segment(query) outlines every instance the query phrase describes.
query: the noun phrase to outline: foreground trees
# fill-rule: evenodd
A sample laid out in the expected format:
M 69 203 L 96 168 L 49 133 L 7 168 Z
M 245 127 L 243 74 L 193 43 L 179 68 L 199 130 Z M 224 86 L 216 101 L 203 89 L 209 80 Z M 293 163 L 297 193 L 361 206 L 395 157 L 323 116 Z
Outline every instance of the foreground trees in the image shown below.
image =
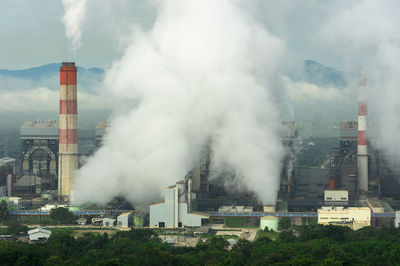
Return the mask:
M 79 237 L 74 237 L 66 232 L 54 232 L 48 242 L 31 244 L 4 241 L 0 242 L 0 265 L 7 265 L 125 265 L 268 265 L 272 264 L 285 265 L 400 265 L 400 230 L 392 228 L 364 228 L 355 232 L 344 227 L 326 226 L 304 226 L 295 231 L 284 231 L 275 242 L 265 236 L 253 242 L 241 240 L 230 250 L 227 249 L 228 243 L 222 238 L 214 236 L 209 238 L 206 243 L 199 243 L 195 248 L 183 248 L 173 247 L 161 242 L 154 231 L 149 229 L 117 232 L 114 236 L 87 233 Z

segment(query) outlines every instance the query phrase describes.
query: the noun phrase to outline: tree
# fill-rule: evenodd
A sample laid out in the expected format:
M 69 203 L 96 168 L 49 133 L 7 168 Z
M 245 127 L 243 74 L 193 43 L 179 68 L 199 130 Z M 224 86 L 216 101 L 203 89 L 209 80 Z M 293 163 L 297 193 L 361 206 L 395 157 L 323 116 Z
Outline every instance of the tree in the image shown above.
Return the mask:
M 7 230 L 8 232 L 8 234 L 12 235 L 13 238 L 16 239 L 20 236 L 21 233 L 25 233 L 26 234 L 28 230 L 28 227 L 23 225 L 21 225 L 21 223 L 16 220 L 11 220 L 13 221 L 9 221 Z
M 286 217 L 282 217 L 284 218 L 280 218 L 278 222 L 278 229 L 281 230 L 286 230 L 290 228 L 291 227 L 291 223 L 290 218 Z
M 0 207 L 0 221 L 1 223 L 5 223 L 8 220 L 9 216 L 9 212 L 7 202 L 3 200 L 2 202 L 1 200 Z
M 76 218 L 74 214 L 67 209 L 69 208 L 60 207 L 58 208 L 52 209 L 50 213 L 50 217 L 59 224 L 72 224 L 75 222 Z

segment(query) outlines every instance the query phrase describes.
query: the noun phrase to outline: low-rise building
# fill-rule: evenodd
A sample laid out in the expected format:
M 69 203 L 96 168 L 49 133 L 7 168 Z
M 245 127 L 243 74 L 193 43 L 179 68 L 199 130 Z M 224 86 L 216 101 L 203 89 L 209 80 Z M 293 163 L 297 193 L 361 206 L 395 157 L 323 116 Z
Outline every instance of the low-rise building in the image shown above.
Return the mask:
M 29 240 L 34 241 L 43 241 L 48 239 L 51 235 L 51 231 L 41 228 L 37 228 L 28 231 Z
M 371 226 L 371 209 L 368 207 L 352 207 L 346 208 L 344 207 L 324 206 L 320 209 L 318 209 L 318 224 L 329 225 L 329 224 L 336 225 L 340 225 L 347 226 L 355 230 L 359 229 L 365 226 Z
M 110 227 L 111 227 L 115 226 L 116 220 L 117 219 L 109 218 L 103 218 L 103 226 Z
M 198 227 L 202 225 L 202 220 L 210 218 L 208 214 L 195 212 L 189 212 L 187 200 L 187 192 L 183 183 L 178 182 L 176 185 L 172 186 L 166 188 L 165 193 L 165 198 L 163 202 L 154 203 L 150 205 L 150 227 L 166 227 L 170 228 L 187 227 Z
M 123 213 L 117 217 L 117 226 L 120 227 L 129 227 L 133 226 L 133 219 L 134 215 L 133 212 L 125 212 L 127 213 Z

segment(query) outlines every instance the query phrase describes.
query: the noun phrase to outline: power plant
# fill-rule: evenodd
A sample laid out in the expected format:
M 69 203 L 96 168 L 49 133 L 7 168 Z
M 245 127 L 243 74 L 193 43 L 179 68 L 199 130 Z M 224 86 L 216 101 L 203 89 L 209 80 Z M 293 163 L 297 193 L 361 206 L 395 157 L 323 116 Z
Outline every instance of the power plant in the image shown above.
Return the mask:
M 336 149 L 332 150 L 327 160 L 317 168 L 297 164 L 302 155 L 299 151 L 305 147 L 311 149 L 316 145 L 314 142 L 304 143 L 298 135 L 295 121 L 282 122 L 281 140 L 285 153 L 282 161 L 277 202 L 275 206 L 263 206 L 255 194 L 244 188 L 228 188 L 224 186 L 224 178 L 232 178 L 229 173 L 223 173 L 217 179 L 212 171 L 213 154 L 211 137 L 199 152 L 198 160 L 182 180 L 165 188 L 164 201 L 150 204 L 150 227 L 181 227 L 200 226 L 212 217 L 217 221 L 232 216 L 248 217 L 252 224 L 256 224 L 263 220 L 275 220 L 279 217 L 290 217 L 293 223 L 301 224 L 317 217 L 320 224 L 339 224 L 335 219 L 339 217 L 348 225 L 355 229 L 367 225 L 389 225 L 394 218 L 394 209 L 400 208 L 400 186 L 397 180 L 400 175 L 400 171 L 388 163 L 379 151 L 369 145 L 373 135 L 368 135 L 366 91 L 367 79 L 365 72 L 361 71 L 358 78 L 359 95 L 358 100 L 358 121 L 339 122 L 339 137 Z M 68 203 L 71 199 L 74 175 L 79 166 L 79 156 L 89 156 L 101 146 L 109 122 L 100 121 L 93 130 L 92 136 L 78 136 L 77 113 L 77 68 L 74 62 L 62 62 L 60 69 L 60 87 L 59 120 L 40 120 L 26 121 L 20 129 L 21 154 L 7 176 L 7 188 L 1 187 L 0 191 L 27 199 L 33 204 L 34 198 L 41 197 L 41 202 L 52 202 L 54 198 L 61 202 Z M 83 139 L 91 145 L 78 145 Z M 96 211 L 92 214 L 101 213 Z
M 74 174 L 78 167 L 78 140 L 77 117 L 77 69 L 74 62 L 63 62 L 60 71 L 60 100 L 59 123 L 59 148 L 58 187 L 58 196 L 60 200 L 69 201 L 72 187 Z

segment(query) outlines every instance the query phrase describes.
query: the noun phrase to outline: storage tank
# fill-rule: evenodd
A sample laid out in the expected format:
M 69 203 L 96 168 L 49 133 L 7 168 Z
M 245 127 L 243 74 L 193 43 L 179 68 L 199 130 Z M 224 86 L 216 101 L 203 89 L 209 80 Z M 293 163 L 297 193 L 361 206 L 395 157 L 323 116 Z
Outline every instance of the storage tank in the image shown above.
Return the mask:
M 271 230 L 272 229 L 275 231 L 279 230 L 278 229 L 278 218 L 273 216 L 265 216 L 260 219 L 260 227 L 263 231 L 264 230 L 266 226 Z

